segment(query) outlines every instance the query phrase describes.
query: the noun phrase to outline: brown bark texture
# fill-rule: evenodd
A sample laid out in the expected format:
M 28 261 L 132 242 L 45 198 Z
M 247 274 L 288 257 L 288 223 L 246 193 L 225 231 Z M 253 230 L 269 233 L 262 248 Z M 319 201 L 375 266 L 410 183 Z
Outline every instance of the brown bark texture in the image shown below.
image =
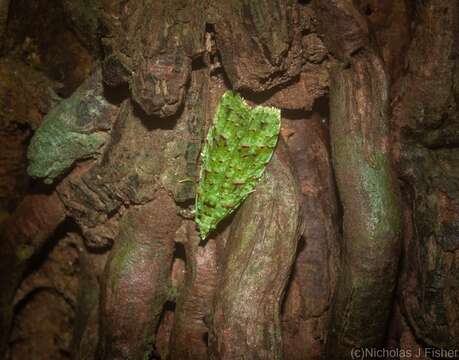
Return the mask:
M 453 351 L 440 355 L 450 359 L 459 354 L 459 105 L 459 3 L 451 0 L 260 0 L 172 1 L 150 0 L 0 0 L 0 359 L 166 359 L 170 360 L 241 359 L 283 359 L 287 360 L 354 359 L 362 352 L 383 349 L 408 352 L 423 359 L 439 358 L 431 350 Z M 273 106 L 281 110 L 281 131 L 275 152 L 253 193 L 206 239 L 200 239 L 193 212 L 201 165 L 200 155 L 222 94 L 229 89 L 238 92 L 251 105 Z
M 255 359 L 282 358 L 280 310 L 282 297 L 294 259 L 301 227 L 299 190 L 283 146 L 279 144 L 271 164 L 267 169 L 266 174 L 257 187 L 254 194 L 243 206 L 234 219 L 226 244 L 218 281 L 219 286 L 216 292 L 212 317 L 212 326 L 210 336 L 210 359 L 218 359 L 251 358 Z

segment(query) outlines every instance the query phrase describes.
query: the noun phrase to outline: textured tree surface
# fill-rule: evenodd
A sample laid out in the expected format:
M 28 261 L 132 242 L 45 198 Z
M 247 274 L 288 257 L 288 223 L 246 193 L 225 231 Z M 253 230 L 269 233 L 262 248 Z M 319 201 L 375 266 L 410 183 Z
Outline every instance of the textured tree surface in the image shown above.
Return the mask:
M 73 94 L 70 98 L 60 101 L 45 117 L 42 124 L 35 133 L 28 147 L 28 161 L 29 165 L 27 171 L 30 176 L 44 179 L 44 183 L 52 183 L 54 179 L 69 169 L 76 161 L 93 157 L 100 154 L 102 147 L 107 140 L 107 130 L 111 129 L 110 112 L 114 108 L 103 98 L 103 88 L 100 70 L 98 68 Z
M 153 350 L 151 344 L 155 342 L 152 335 L 158 325 L 163 306 L 167 300 L 170 290 L 170 267 L 172 263 L 174 248 L 174 234 L 178 227 L 179 221 L 173 201 L 164 191 L 156 195 L 155 200 L 144 205 L 134 206 L 127 211 L 120 225 L 121 229 L 111 252 L 103 275 L 101 301 L 101 333 L 100 350 L 97 357 L 115 359 L 144 358 Z
M 164 359 L 175 360 L 238 359 L 355 359 L 355 349 L 389 349 L 408 352 L 420 359 L 455 358 L 449 352 L 435 357 L 431 350 L 459 350 L 459 99 L 459 4 L 452 0 L 261 0 L 172 1 L 150 0 L 0 0 L 0 359 Z M 233 125 L 216 121 L 224 93 L 247 100 Z
M 338 279 L 330 347 L 330 352 L 349 353 L 354 348 L 364 345 L 369 347 L 379 345 L 383 340 L 385 325 L 389 315 L 395 287 L 400 249 L 400 231 L 401 215 L 399 202 L 398 185 L 391 167 L 388 148 L 387 103 L 387 83 L 381 63 L 373 55 L 361 55 L 355 57 L 350 68 L 333 72 L 331 79 L 330 104 L 331 137 L 333 158 L 338 189 L 343 207 L 343 238 L 344 242 L 342 271 Z
M 410 231 L 405 234 L 406 259 L 404 264 L 400 300 L 402 310 L 417 337 L 430 346 L 449 349 L 458 349 L 459 323 L 457 319 L 459 301 L 458 297 L 459 281 L 457 274 L 458 266 L 459 235 L 458 219 L 459 183 L 457 146 L 459 142 L 458 132 L 459 78 L 457 63 L 453 61 L 458 50 L 457 34 L 459 30 L 458 6 L 457 2 L 433 1 L 429 7 L 420 8 L 417 27 L 407 53 L 411 65 L 408 72 L 395 83 L 393 121 L 397 125 L 400 141 L 396 158 L 400 164 L 400 171 L 406 187 L 407 206 L 411 205 L 411 216 L 406 217 Z M 444 14 L 442 18 L 438 17 L 439 11 Z
M 216 291 L 212 319 L 212 327 L 210 335 L 210 359 L 256 358 L 265 359 L 282 359 L 280 311 L 282 294 L 285 288 L 294 258 L 301 227 L 301 218 L 299 189 L 281 143 L 278 150 L 263 179 L 258 185 L 254 194 L 243 206 L 234 219 L 226 244 L 218 281 L 220 285 Z

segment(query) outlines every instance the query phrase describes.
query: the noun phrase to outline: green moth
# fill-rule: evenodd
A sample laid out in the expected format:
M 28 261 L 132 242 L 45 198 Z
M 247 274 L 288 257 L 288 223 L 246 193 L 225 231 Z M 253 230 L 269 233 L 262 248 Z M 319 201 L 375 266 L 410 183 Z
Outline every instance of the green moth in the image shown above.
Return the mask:
M 215 229 L 219 222 L 236 210 L 248 195 L 252 192 L 263 173 L 273 154 L 274 149 L 277 143 L 280 130 L 280 110 L 275 108 L 260 106 L 252 108 L 235 92 L 227 91 L 221 98 L 201 154 L 201 163 L 200 179 L 196 199 L 196 211 L 195 218 L 200 230 L 201 239 L 205 239 L 209 232 Z

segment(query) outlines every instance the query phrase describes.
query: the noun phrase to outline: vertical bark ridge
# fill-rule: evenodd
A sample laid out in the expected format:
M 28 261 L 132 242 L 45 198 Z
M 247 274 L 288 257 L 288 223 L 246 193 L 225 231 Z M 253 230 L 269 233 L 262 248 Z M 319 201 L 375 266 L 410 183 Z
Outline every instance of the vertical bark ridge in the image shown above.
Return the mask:
M 210 359 L 234 359 L 238 358 L 257 359 L 282 359 L 280 312 L 280 306 L 293 262 L 301 229 L 300 222 L 301 214 L 299 188 L 281 143 L 275 154 L 255 192 L 246 200 L 235 216 L 226 245 L 212 317 L 212 325 L 210 335 Z
M 298 360 L 321 359 L 330 319 L 330 309 L 335 288 L 339 253 L 338 214 L 336 192 L 328 143 L 328 128 L 323 125 L 319 113 L 308 119 L 284 120 L 282 133 L 286 133 L 287 143 L 300 184 L 303 201 L 303 214 L 304 230 L 298 251 L 283 309 L 283 327 L 284 355 L 286 359 Z
M 339 278 L 333 313 L 332 326 L 328 346 L 331 358 L 350 358 L 351 349 L 357 347 L 382 345 L 393 299 L 400 253 L 400 240 L 401 217 L 397 181 L 391 165 L 390 152 L 388 148 L 387 103 L 388 86 L 382 64 L 378 58 L 370 54 L 361 54 L 353 58 L 350 68 L 338 68 L 332 73 L 330 94 L 332 154 L 339 193 L 343 208 L 343 227 L 344 245 L 342 255 L 342 271 Z
M 107 359 L 145 359 L 153 352 L 154 336 L 164 304 L 168 300 L 170 289 L 170 272 L 174 250 L 174 236 L 180 222 L 176 212 L 175 204 L 168 194 L 160 190 L 152 201 L 140 206 L 132 206 L 127 212 L 122 220 L 120 233 L 116 240 L 105 270 L 101 303 L 102 327 L 99 357 Z
M 185 282 L 178 296 L 175 314 L 175 321 L 171 336 L 170 355 L 170 359 L 185 360 L 208 359 L 207 342 L 207 338 L 208 328 L 205 322 L 211 311 L 213 298 L 217 282 L 217 268 L 216 243 L 214 239 L 208 240 L 205 244 L 199 245 L 199 236 L 196 231 L 194 223 L 189 223 L 187 227 L 188 237 L 184 245 L 186 253 L 186 273 Z
M 333 162 L 339 195 L 343 210 L 343 244 L 341 260 L 341 269 L 332 312 L 332 319 L 327 348 L 329 358 L 351 358 L 351 349 L 358 347 L 379 346 L 383 344 L 392 305 L 397 276 L 400 248 L 401 215 L 397 179 L 392 167 L 389 145 L 388 106 L 389 85 L 383 63 L 373 50 L 366 20 L 354 6 L 351 0 L 335 0 L 330 2 L 314 1 L 315 6 L 327 46 L 341 62 L 331 71 L 330 88 L 331 141 Z

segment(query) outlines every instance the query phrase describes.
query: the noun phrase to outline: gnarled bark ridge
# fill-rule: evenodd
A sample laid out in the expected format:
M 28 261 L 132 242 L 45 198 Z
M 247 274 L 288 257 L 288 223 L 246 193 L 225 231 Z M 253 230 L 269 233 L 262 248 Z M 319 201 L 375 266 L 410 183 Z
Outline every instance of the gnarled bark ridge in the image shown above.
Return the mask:
M 213 312 L 210 336 L 210 359 L 221 359 L 250 358 L 255 359 L 282 359 L 280 312 L 282 298 L 294 258 L 301 229 L 301 215 L 299 191 L 298 186 L 287 158 L 280 148 L 267 168 L 264 177 L 248 200 L 241 208 L 235 217 L 226 245 Z

